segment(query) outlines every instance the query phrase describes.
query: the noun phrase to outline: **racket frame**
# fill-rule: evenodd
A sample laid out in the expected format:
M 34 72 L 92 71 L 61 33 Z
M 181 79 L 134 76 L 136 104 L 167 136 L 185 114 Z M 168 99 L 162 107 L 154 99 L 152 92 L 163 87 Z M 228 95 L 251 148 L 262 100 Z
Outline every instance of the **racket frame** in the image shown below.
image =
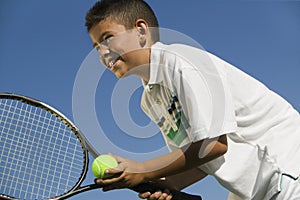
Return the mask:
M 16 100 L 25 104 L 31 105 L 32 106 L 37 107 L 46 111 L 53 115 L 66 125 L 76 136 L 80 143 L 82 148 L 84 160 L 83 169 L 80 177 L 75 185 L 69 190 L 63 194 L 53 198 L 56 199 L 62 199 L 69 196 L 70 195 L 75 192 L 75 194 L 81 192 L 80 188 L 84 191 L 87 190 L 94 189 L 96 185 L 89 185 L 81 187 L 82 182 L 85 180 L 88 171 L 89 161 L 88 153 L 91 153 L 93 157 L 97 157 L 97 153 L 96 151 L 88 142 L 78 127 L 63 114 L 59 111 L 51 106 L 38 100 L 29 97 L 11 93 L 8 93 L 0 92 L 0 99 Z M 15 197 L 11 197 L 0 193 L 0 198 L 4 198 L 9 200 L 12 199 L 16 199 Z
M 69 127 L 71 131 L 75 134 L 81 145 L 83 151 L 84 159 L 84 164 L 81 176 L 78 180 L 76 184 L 68 191 L 56 197 L 50 198 L 52 200 L 60 200 L 65 199 L 82 192 L 91 190 L 102 187 L 100 185 L 92 184 L 84 186 L 80 186 L 85 179 L 88 171 L 89 161 L 88 153 L 90 153 L 95 159 L 99 154 L 92 146 L 88 141 L 83 134 L 75 124 L 71 121 L 63 114 L 56 109 L 52 107 L 47 104 L 35 99 L 21 95 L 9 93 L 0 92 L 0 99 L 7 99 L 16 100 L 26 104 L 40 108 L 50 113 L 56 117 L 61 121 L 67 126 Z M 148 182 L 146 183 L 142 183 L 130 189 L 137 192 L 145 192 L 149 191 L 152 193 L 162 189 L 165 186 L 152 182 Z M 178 191 L 174 190 L 169 190 L 173 194 L 173 198 L 179 200 L 202 200 L 201 196 L 193 195 Z M 8 200 L 16 199 L 0 193 L 0 198 Z

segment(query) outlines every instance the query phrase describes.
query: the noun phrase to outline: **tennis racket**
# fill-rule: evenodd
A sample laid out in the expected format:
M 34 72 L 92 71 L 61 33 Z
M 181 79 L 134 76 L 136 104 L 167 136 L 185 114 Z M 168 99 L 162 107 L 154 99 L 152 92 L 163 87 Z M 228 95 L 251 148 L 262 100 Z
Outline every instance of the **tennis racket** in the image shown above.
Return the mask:
M 0 156 L 1 160 L 0 173 L 0 199 L 65 199 L 79 193 L 101 187 L 99 185 L 93 184 L 82 186 L 81 185 L 85 178 L 88 171 L 88 151 L 95 158 L 99 155 L 76 126 L 61 113 L 47 104 L 31 98 L 19 95 L 6 93 L 0 93 Z M 137 192 L 144 192 L 148 191 L 153 192 L 166 189 L 163 186 L 153 182 L 146 182 L 129 189 L 131 189 Z M 201 200 L 201 197 L 174 190 L 170 190 L 174 200 Z

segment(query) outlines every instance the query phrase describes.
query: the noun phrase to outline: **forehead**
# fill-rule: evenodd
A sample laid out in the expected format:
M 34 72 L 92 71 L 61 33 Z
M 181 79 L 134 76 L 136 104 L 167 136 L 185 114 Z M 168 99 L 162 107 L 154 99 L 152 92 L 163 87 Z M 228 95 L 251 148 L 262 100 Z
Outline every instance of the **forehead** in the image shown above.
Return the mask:
M 92 27 L 89 33 L 91 37 L 93 42 L 99 42 L 99 40 L 101 41 L 105 35 L 110 34 L 116 34 L 121 33 L 126 31 L 126 29 L 124 25 L 112 20 L 107 19 L 100 22 Z

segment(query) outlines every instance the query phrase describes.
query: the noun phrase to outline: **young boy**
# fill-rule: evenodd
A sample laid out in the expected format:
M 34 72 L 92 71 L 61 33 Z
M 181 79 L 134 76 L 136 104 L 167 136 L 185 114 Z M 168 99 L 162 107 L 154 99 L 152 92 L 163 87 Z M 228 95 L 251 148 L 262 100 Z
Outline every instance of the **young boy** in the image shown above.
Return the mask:
M 141 104 L 144 111 L 153 121 L 157 123 L 171 152 L 163 156 L 143 162 L 137 162 L 116 156 L 119 166 L 106 172 L 116 176 L 105 180 L 97 179 L 98 184 L 105 185 L 104 190 L 109 190 L 130 187 L 146 181 L 158 181 L 165 176 L 164 183 L 169 187 L 180 190 L 202 179 L 207 175 L 212 175 L 226 188 L 231 192 L 228 199 L 300 199 L 300 183 L 298 178 L 300 171 L 300 117 L 298 112 L 288 103 L 261 83 L 233 66 L 208 52 L 181 44 L 165 45 L 159 42 L 158 22 L 151 8 L 143 0 L 103 0 L 98 2 L 91 8 L 86 17 L 86 25 L 94 45 L 100 55 L 101 62 L 119 78 L 134 75 L 141 77 L 145 89 L 142 97 Z M 139 195 L 140 198 L 155 199 L 171 199 L 173 195 L 163 191 L 158 191 L 152 194 L 148 192 Z

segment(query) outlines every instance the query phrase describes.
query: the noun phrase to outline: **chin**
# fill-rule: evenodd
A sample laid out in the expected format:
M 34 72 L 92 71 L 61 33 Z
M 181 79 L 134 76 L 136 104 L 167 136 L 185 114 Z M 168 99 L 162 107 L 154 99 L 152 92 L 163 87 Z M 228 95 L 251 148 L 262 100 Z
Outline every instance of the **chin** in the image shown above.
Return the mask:
M 129 72 L 130 71 L 127 71 L 123 72 L 125 71 L 120 71 L 118 70 L 114 72 L 115 76 L 120 79 L 121 78 L 125 78 L 131 75 Z
M 115 73 L 115 76 L 119 79 L 123 78 L 124 77 L 123 74 L 117 73 Z

